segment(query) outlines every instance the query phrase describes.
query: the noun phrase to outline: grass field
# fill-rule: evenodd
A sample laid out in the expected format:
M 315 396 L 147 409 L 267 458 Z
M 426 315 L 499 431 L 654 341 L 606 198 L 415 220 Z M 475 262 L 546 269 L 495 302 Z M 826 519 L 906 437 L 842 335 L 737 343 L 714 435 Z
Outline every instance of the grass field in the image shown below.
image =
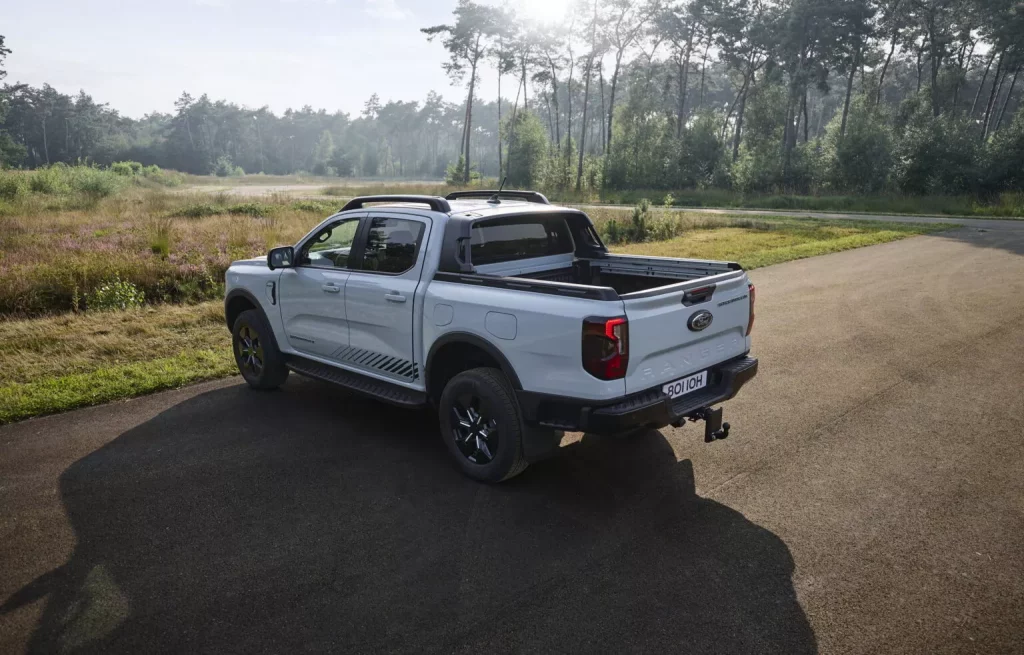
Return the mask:
M 70 313 L 51 317 L 0 321 L 0 423 L 140 395 L 207 379 L 229 375 L 235 371 L 229 336 L 224 324 L 222 302 L 213 301 L 191 306 L 167 304 L 127 311 Z
M 691 189 L 670 191 L 650 189 L 624 190 L 544 191 L 551 200 L 563 203 L 635 204 L 645 197 L 657 205 L 694 208 L 752 209 L 904 215 L 923 215 L 1004 218 L 1024 218 L 1024 193 L 1006 193 L 984 200 L 969 196 L 912 196 L 892 194 L 862 195 L 813 195 L 741 193 L 722 189 Z M 197 187 L 226 188 L 242 187 L 250 193 L 258 192 L 260 186 L 280 187 L 294 194 L 318 194 L 343 199 L 355 196 L 391 193 L 418 193 L 443 196 L 459 187 L 446 186 L 443 181 L 395 180 L 256 175 L 231 178 L 187 176 L 186 184 Z M 481 182 L 479 188 L 497 188 L 498 181 L 492 179 Z
M 304 201 L 280 194 L 254 200 L 218 194 L 172 193 L 149 189 L 129 188 L 87 206 L 49 210 L 35 200 L 25 204 L 22 214 L 0 216 L 0 423 L 138 395 L 235 373 L 229 338 L 222 316 L 223 272 L 232 259 L 260 254 L 273 244 L 293 242 L 336 208 L 337 202 Z M 696 214 L 680 217 L 655 209 L 651 215 L 652 241 L 612 246 L 616 251 L 656 255 L 735 260 L 750 268 L 903 238 L 940 229 L 934 226 L 766 217 L 730 217 Z M 102 312 L 92 306 L 98 287 L 114 278 L 125 281 L 143 294 L 141 308 Z M 600 230 L 606 229 L 610 221 L 628 221 L 629 210 L 602 208 L 590 212 Z

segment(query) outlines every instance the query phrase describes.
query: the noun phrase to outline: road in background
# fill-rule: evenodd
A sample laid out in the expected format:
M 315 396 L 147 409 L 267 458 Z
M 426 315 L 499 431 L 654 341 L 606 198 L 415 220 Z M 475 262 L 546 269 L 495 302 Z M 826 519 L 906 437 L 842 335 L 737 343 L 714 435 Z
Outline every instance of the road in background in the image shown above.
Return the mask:
M 454 652 L 560 651 L 749 652 L 1021 652 L 1024 648 L 1024 259 L 1024 232 L 1013 227 L 981 231 L 969 228 L 768 267 L 750 274 L 759 289 L 754 341 L 761 372 L 724 410 L 734 429 L 728 440 L 705 446 L 698 428 L 668 429 L 621 441 L 573 435 L 557 456 L 503 486 L 483 486 L 462 478 L 451 465 L 429 414 L 400 411 L 295 377 L 278 393 L 257 393 L 229 380 L 0 427 L 0 652 L 35 650 L 279 652 L 296 650 Z

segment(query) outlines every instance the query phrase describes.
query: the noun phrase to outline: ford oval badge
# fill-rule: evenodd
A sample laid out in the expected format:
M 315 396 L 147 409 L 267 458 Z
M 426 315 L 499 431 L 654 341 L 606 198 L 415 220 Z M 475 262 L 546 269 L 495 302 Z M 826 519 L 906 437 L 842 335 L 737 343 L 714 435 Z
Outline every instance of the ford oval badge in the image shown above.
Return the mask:
M 701 310 L 691 315 L 687 323 L 688 328 L 693 331 L 702 331 L 711 325 L 713 321 L 713 315 L 708 310 Z

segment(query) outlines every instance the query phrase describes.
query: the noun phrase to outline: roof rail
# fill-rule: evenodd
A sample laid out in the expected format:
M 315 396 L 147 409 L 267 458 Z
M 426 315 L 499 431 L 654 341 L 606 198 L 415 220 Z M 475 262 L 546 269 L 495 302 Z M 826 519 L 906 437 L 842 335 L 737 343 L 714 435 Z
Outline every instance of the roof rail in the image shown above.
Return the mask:
M 544 204 L 550 204 L 547 198 L 542 194 L 535 191 L 513 190 L 470 190 L 452 192 L 445 196 L 445 200 L 455 200 L 467 198 L 486 198 L 490 201 L 499 201 L 500 197 L 522 200 L 533 203 Z
M 356 197 L 347 202 L 341 210 L 342 212 L 350 210 L 363 208 L 366 204 L 373 203 L 395 202 L 427 204 L 433 211 L 445 213 L 451 213 L 451 208 L 446 199 L 437 196 L 417 195 L 374 195 Z

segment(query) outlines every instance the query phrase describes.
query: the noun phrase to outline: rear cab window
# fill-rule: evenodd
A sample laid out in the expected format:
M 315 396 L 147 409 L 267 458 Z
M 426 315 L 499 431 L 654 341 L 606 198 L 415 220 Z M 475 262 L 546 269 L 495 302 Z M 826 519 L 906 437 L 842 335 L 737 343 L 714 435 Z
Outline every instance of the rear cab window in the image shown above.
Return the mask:
M 372 217 L 367 233 L 361 271 L 398 275 L 412 269 L 416 262 L 418 250 L 422 240 L 425 224 L 417 221 L 391 217 Z
M 471 232 L 471 262 L 475 266 L 575 253 L 575 249 L 569 227 L 563 216 L 536 215 L 534 216 L 519 216 L 482 221 L 473 225 Z

